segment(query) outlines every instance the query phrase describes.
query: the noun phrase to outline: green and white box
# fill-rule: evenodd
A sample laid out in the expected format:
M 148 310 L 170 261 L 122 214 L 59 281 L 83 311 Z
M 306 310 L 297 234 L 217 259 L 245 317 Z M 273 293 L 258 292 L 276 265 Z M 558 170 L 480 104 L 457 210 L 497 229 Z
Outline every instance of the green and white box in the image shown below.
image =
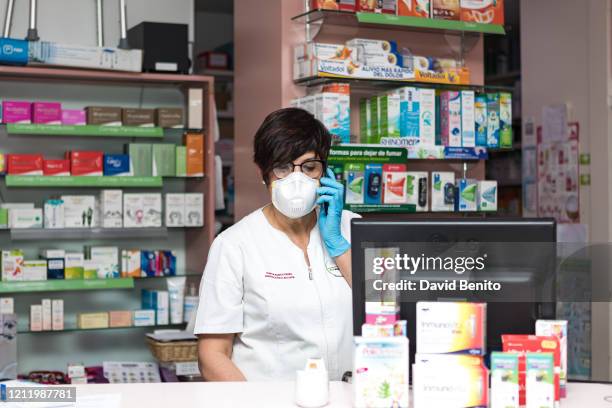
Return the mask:
M 118 247 L 96 246 L 88 247 L 89 251 L 89 258 L 97 263 L 98 263 L 98 278 L 120 278 L 119 257 L 119 251 Z
M 380 137 L 400 137 L 400 93 L 397 89 L 381 96 L 380 97 Z
M 416 206 L 416 212 L 423 212 L 427 211 L 429 198 L 428 197 L 428 172 L 407 172 L 407 184 L 406 188 L 407 200 L 406 198 L 407 204 L 412 204 Z
M 518 367 L 519 361 L 519 355 L 515 353 L 497 352 L 491 353 L 491 389 L 490 408 L 519 408 L 519 380 L 518 382 L 519 371 Z
M 361 143 L 369 143 L 371 136 L 371 100 L 368 98 L 362 98 L 360 101 L 360 139 Z
M 525 361 L 526 363 L 526 408 L 555 408 L 554 361 L 553 353 L 526 353 Z
M 457 184 L 456 189 L 456 193 L 455 206 L 457 211 L 464 212 L 473 212 L 477 211 L 478 207 L 478 181 L 471 179 L 460 179 Z
M 436 111 L 435 113 L 436 102 L 435 89 L 419 89 L 420 109 L 420 120 L 419 125 L 420 129 L 419 144 L 423 146 L 435 146 L 436 122 Z
M 363 164 L 357 163 L 348 163 L 345 167 L 346 192 L 345 201 L 348 204 L 364 204 L 364 187 L 365 182 L 364 177 L 364 172 L 365 168 Z
M 454 210 L 454 196 L 455 174 L 452 172 L 432 172 L 431 189 L 431 210 L 435 212 L 450 212 Z
M 22 280 L 22 271 L 21 267 L 23 263 L 24 259 L 24 254 L 22 250 L 16 249 L 11 250 L 3 250 L 1 254 L 2 254 L 2 264 L 1 268 L 2 270 L 2 281 L 9 281 Z
M 65 256 L 65 279 L 84 279 L 84 254 L 80 252 L 67 252 Z
M 498 203 L 497 205 L 498 188 L 497 181 L 491 180 L 486 180 L 478 182 L 478 210 L 481 211 L 492 212 L 497 211 Z
M 354 341 L 353 391 L 354 393 L 353 406 L 358 408 L 377 407 L 388 407 L 409 408 L 409 361 L 408 340 L 405 336 L 368 338 L 356 336 Z

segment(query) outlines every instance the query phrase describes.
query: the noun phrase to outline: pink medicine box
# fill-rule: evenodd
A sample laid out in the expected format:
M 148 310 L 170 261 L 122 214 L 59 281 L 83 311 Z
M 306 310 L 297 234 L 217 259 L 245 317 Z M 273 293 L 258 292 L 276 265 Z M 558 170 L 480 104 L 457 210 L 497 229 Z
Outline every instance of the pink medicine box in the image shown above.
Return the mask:
M 57 102 L 34 102 L 32 105 L 32 120 L 34 124 L 61 124 L 62 116 L 61 103 Z
M 2 119 L 3 123 L 12 123 L 31 124 L 31 110 L 32 106 L 30 102 L 20 101 L 4 101 L 2 104 Z
M 62 110 L 61 117 L 61 121 L 63 125 L 71 125 L 75 126 L 76 125 L 80 126 L 82 125 L 86 125 L 86 110 L 71 109 Z

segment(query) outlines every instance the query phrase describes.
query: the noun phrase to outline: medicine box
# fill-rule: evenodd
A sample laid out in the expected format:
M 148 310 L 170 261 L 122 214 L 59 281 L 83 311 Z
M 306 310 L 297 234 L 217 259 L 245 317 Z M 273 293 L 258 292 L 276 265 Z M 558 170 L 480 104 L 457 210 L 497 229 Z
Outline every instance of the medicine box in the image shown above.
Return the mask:
M 130 159 L 130 168 L 133 175 L 139 177 L 143 177 L 152 176 L 152 145 L 145 143 L 129 143 L 126 149 Z
M 32 105 L 32 123 L 39 124 L 58 125 L 62 123 L 62 114 L 61 103 L 57 102 L 34 102 Z
M 348 204 L 364 204 L 364 165 L 359 163 L 348 163 L 345 167 L 346 192 L 345 201 Z
M 203 129 L 203 109 L 204 105 L 203 98 L 203 88 L 189 88 L 188 90 L 187 103 L 188 107 L 187 118 L 187 127 L 190 129 Z
M 52 308 L 51 299 L 41 299 L 42 313 L 42 331 L 52 331 Z
M 185 224 L 185 194 L 181 193 L 167 193 L 165 196 L 165 225 L 168 227 L 183 227 Z
M 78 314 L 77 319 L 77 327 L 80 329 L 86 329 L 109 328 L 109 316 L 107 312 L 97 312 L 95 313 L 82 313 Z
M 60 197 L 64 204 L 64 228 L 88 228 L 97 226 L 96 211 L 96 201 L 95 196 L 83 195 L 65 195 Z
M 430 18 L 431 6 L 430 0 L 397 0 L 397 12 L 399 16 L 410 16 L 415 17 Z
M 45 201 L 44 206 L 44 228 L 52 229 L 55 228 L 64 228 L 64 204 L 63 200 L 59 199 L 50 199 Z
M 7 124 L 12 123 L 27 124 L 31 124 L 32 110 L 32 106 L 30 102 L 22 101 L 14 101 L 6 100 L 2 102 L 2 122 Z
M 372 324 L 364 323 L 362 326 L 362 331 L 361 333 L 362 337 L 372 338 L 373 337 L 384 337 L 403 336 L 407 335 L 406 329 L 407 323 L 405 320 L 399 320 L 392 324 Z
M 461 97 L 461 132 L 462 136 L 461 145 L 464 147 L 476 147 L 475 132 L 475 95 L 474 91 L 461 91 L 460 95 Z
M 122 122 L 124 126 L 149 127 L 154 127 L 154 113 L 155 113 L 153 109 L 135 108 L 122 108 Z
M 432 9 L 431 13 L 433 19 L 454 20 L 460 20 L 461 9 L 460 6 L 460 0 L 432 0 Z
M 140 250 L 135 249 L 129 250 L 124 249 L 121 253 L 121 263 L 122 261 L 121 277 L 142 277 L 141 266 L 141 255 Z
M 486 93 L 487 103 L 487 147 L 492 148 L 496 148 L 500 146 L 500 102 L 498 93 Z
M 122 124 L 122 112 L 121 108 L 117 107 L 99 106 L 91 106 L 86 108 L 87 121 L 87 125 L 119 126 L 123 125 Z
M 130 156 L 126 154 L 104 154 L 103 172 L 104 176 L 128 176 L 132 175 L 130 164 Z
M 486 355 L 486 303 L 452 302 L 417 302 L 416 325 L 417 353 L 434 354 L 455 354 Z
M 475 100 L 475 124 L 476 146 L 485 147 L 488 145 L 488 120 L 487 103 L 487 99 L 486 95 L 476 95 Z
M 406 166 L 402 164 L 385 164 L 383 167 L 383 186 L 384 184 L 383 201 L 384 204 L 405 204 L 407 200 L 407 179 Z
M 369 338 L 356 336 L 354 340 L 353 391 L 353 406 L 358 407 L 371 407 L 394 406 L 400 408 L 409 408 L 409 354 L 408 339 L 402 336 L 379 338 Z
M 465 212 L 473 212 L 478 210 L 478 181 L 473 179 L 458 179 L 456 188 L 455 207 L 456 211 Z
M 519 354 L 519 401 L 520 405 L 525 405 L 526 397 L 525 391 L 526 379 L 526 362 L 525 357 L 527 353 L 536 353 L 551 354 L 553 359 L 554 369 L 554 401 L 560 401 L 560 384 L 561 358 L 559 339 L 553 336 L 517 335 L 502 335 L 502 346 L 504 352 L 513 352 Z
M 63 109 L 61 113 L 61 119 L 62 125 L 77 126 L 87 125 L 87 120 L 86 111 L 81 109 Z
M 315 117 L 323 123 L 332 136 L 334 142 L 339 143 L 350 143 L 350 96 L 348 89 L 338 88 L 336 92 L 324 92 L 315 95 Z
M 133 326 L 155 326 L 155 310 L 134 310 L 133 313 Z
M 46 260 L 24 260 L 21 267 L 21 280 L 26 281 L 43 281 L 47 279 L 47 264 Z
M 98 278 L 120 278 L 119 255 L 119 250 L 117 247 L 107 246 L 94 246 L 86 248 L 90 259 L 98 264 Z
M 2 250 L 2 281 L 9 281 L 22 280 L 22 268 L 24 260 L 24 254 L 22 250 L 16 249 L 11 250 Z
M 43 159 L 43 175 L 48 176 L 71 176 L 70 167 L 70 160 L 64 159 Z
M 499 144 L 501 148 L 511 148 L 513 144 L 512 114 L 512 94 L 503 92 L 499 94 L 499 118 L 500 122 L 499 139 Z
M 103 152 L 99 151 L 71 151 L 66 153 L 66 159 L 70 160 L 71 175 L 76 176 L 103 176 Z
M 43 209 L 21 209 L 17 208 L 9 210 L 9 228 L 18 229 L 39 228 L 43 228 Z
M 380 143 L 380 96 L 376 95 L 370 98 L 370 126 L 371 126 L 369 143 L 376 144 Z
M 67 252 L 65 256 L 65 279 L 84 279 L 84 254 L 80 252 Z
M 478 211 L 490 211 L 492 212 L 497 211 L 497 181 L 493 180 L 478 181 Z
M 480 356 L 458 355 L 442 355 L 417 353 L 413 367 L 413 391 L 415 407 L 454 407 L 458 408 L 479 407 L 488 407 L 488 393 L 489 389 L 488 372 Z
M 204 135 L 200 133 L 185 133 L 184 139 L 186 150 L 186 177 L 202 177 L 204 174 Z
M 176 166 L 176 177 L 186 177 L 187 173 L 186 152 L 186 146 L 176 146 L 175 152 L 176 156 L 175 160 Z
M 204 225 L 204 195 L 201 193 L 184 193 L 185 209 L 185 220 L 184 224 L 188 227 L 200 227 Z
M 392 301 L 366 301 L 365 307 L 366 319 L 366 324 L 395 324 L 399 319 L 399 315 L 400 307 L 399 303 Z
M 119 228 L 123 227 L 123 191 L 118 189 L 116 190 L 102 190 L 100 193 L 100 206 L 101 226 L 104 228 Z
M 492 352 L 491 357 L 491 403 L 490 408 L 519 408 L 519 382 L 518 378 L 519 374 L 519 355 L 515 353 Z
M 109 327 L 115 328 L 116 327 L 128 327 L 132 326 L 133 317 L 131 311 L 126 310 L 124 311 L 109 311 Z
M 399 137 L 401 133 L 400 108 L 400 92 L 397 90 L 391 91 L 385 94 L 380 97 L 380 137 Z
M 360 101 L 360 113 L 359 117 L 360 123 L 360 133 L 361 143 L 369 143 L 371 138 L 371 111 L 370 98 L 362 98 Z
M 399 65 L 402 66 L 402 57 L 397 51 L 397 44 L 393 41 L 357 38 L 349 40 L 345 45 L 350 51 L 350 57 L 353 62 L 358 65 L 390 67 Z
M 555 389 L 555 366 L 552 353 L 526 353 L 525 370 L 525 385 L 526 399 L 525 397 L 526 408 L 553 408 L 557 406 L 558 401 L 555 397 L 556 392 Z
M 436 97 L 434 89 L 419 89 L 419 106 L 420 110 L 419 137 L 419 144 L 425 146 L 435 146 L 436 126 Z
M 142 201 L 142 206 L 143 214 L 142 227 L 162 227 L 162 199 L 160 193 L 141 193 Z
M 31 305 L 30 308 L 30 331 L 42 331 L 42 306 L 40 305 Z
M 435 212 L 450 212 L 454 210 L 454 204 L 455 174 L 452 172 L 436 172 L 432 172 L 431 191 L 431 210 Z
M 416 206 L 416 212 L 423 212 L 428 210 L 428 172 L 407 172 L 407 204 L 411 204 Z
M 488 1 L 490 0 L 461 0 L 461 21 L 470 22 L 500 25 L 504 25 L 504 0 Z
M 364 204 L 381 204 L 382 200 L 383 180 L 382 176 L 383 168 L 382 164 L 365 164 L 365 181 Z
M 410 87 L 404 87 L 399 89 L 400 97 L 400 137 L 410 140 L 409 145 L 418 145 L 420 142 L 420 93 L 418 88 Z
M 184 126 L 183 109 L 181 108 L 157 108 L 155 120 L 156 120 L 156 126 L 164 128 L 181 128 Z
M 59 331 L 64 330 L 64 303 L 63 299 L 52 299 L 52 331 Z
M 13 314 L 14 312 L 14 298 L 10 297 L 0 297 L 0 315 L 3 314 Z
M 558 338 L 560 347 L 560 371 L 559 375 L 560 391 L 560 398 L 566 398 L 568 371 L 568 322 L 565 320 L 537 320 L 536 323 L 535 334 L 538 336 L 553 336 Z
M 460 147 L 462 142 L 461 119 L 461 94 L 456 91 L 443 91 L 440 96 L 441 139 L 444 146 L 456 147 Z
M 176 145 L 167 143 L 159 143 L 157 144 L 153 144 L 153 176 L 176 176 L 176 153 L 175 155 Z
M 144 217 L 144 210 L 143 195 L 140 193 L 125 193 L 123 196 L 123 226 L 126 228 L 143 227 L 145 226 Z
M 13 175 L 22 175 L 43 176 L 43 155 L 39 154 L 9 154 L 6 156 L 7 162 L 7 173 Z
M 47 266 L 47 279 L 65 279 L 65 259 L 63 255 L 61 258 L 46 258 Z
M 67 44 L 45 41 L 29 42 L 29 63 L 40 63 L 46 66 L 54 65 L 59 66 L 68 66 L 81 68 L 88 68 L 106 70 L 140 72 L 142 71 L 142 50 L 133 49 L 127 50 L 117 48 Z

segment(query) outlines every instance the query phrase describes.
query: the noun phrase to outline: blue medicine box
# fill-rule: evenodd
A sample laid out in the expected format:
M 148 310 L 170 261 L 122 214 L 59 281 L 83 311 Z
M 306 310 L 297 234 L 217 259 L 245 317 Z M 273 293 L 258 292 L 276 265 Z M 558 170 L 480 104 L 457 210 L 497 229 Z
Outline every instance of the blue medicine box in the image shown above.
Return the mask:
M 108 154 L 104 156 L 104 161 L 103 172 L 105 176 L 126 176 L 130 174 L 130 156 L 126 154 Z
M 28 63 L 29 55 L 29 42 L 25 40 L 9 38 L 0 38 L 0 64 L 19 65 L 25 65 Z

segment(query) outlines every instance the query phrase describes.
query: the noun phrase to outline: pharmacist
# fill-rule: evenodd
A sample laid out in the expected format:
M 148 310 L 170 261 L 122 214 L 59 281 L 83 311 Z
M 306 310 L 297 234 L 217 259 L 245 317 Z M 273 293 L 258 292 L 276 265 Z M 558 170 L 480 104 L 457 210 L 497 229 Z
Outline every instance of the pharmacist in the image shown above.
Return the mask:
M 357 215 L 343 210 L 343 185 L 337 182 L 326 164 L 332 138 L 324 125 L 306 111 L 298 108 L 288 108 L 276 111 L 267 116 L 254 137 L 254 160 L 271 197 L 271 204 L 255 211 L 218 236 L 212 244 L 201 284 L 195 331 L 199 338 L 198 344 L 199 364 L 203 377 L 210 381 L 270 380 L 293 380 L 297 369 L 303 369 L 307 358 L 323 357 L 331 380 L 340 380 L 343 373 L 352 369 L 352 327 L 351 254 L 349 236 L 350 219 Z

